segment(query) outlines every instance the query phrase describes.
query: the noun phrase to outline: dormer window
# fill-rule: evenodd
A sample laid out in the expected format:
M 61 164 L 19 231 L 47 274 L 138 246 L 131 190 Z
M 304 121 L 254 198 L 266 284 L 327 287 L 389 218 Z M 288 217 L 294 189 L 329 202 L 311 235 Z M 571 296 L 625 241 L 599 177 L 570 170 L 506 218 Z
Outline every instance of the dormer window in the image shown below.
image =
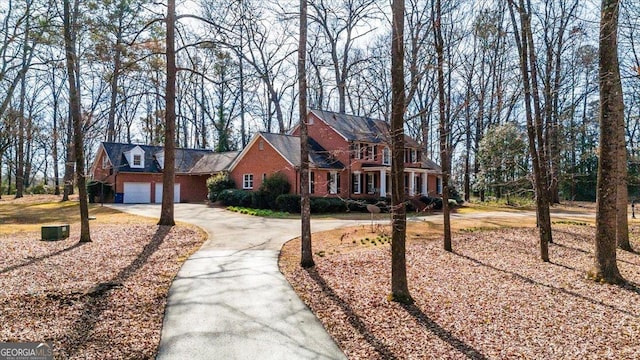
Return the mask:
M 131 168 L 144 168 L 145 164 L 144 163 L 144 150 L 138 146 L 136 146 L 136 147 L 127 152 L 124 153 L 128 163 Z
M 133 159 L 133 166 L 136 167 L 140 167 L 142 163 L 142 156 L 138 154 L 134 154 Z

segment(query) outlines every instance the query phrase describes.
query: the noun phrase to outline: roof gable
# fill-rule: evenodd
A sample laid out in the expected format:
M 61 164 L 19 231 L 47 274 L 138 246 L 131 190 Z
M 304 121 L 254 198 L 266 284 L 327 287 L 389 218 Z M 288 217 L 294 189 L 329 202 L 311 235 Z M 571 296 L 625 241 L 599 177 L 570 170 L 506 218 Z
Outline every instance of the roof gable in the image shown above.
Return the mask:
M 245 148 L 237 157 L 229 167 L 229 171 L 232 171 L 242 160 L 256 143 L 260 146 L 258 141 L 264 141 L 270 146 L 286 161 L 292 166 L 296 167 L 300 166 L 300 136 L 260 132 L 256 134 Z M 326 150 L 315 141 L 309 137 L 310 150 L 309 155 L 310 166 L 318 168 L 344 168 L 343 164 L 332 156 L 329 151 Z

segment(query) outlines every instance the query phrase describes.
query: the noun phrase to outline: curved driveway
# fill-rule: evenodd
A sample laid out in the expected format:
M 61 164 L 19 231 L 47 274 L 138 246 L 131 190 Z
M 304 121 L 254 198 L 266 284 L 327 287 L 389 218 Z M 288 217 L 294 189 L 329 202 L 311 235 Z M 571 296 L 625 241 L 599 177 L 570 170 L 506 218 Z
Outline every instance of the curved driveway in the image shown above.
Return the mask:
M 300 234 L 300 220 L 260 218 L 196 204 L 175 204 L 175 220 L 196 224 L 208 232 L 208 240 L 183 265 L 173 282 L 169 291 L 157 359 L 345 359 L 344 355 L 313 314 L 298 297 L 278 269 L 278 257 L 282 244 Z M 124 212 L 159 218 L 160 205 L 121 205 L 110 205 Z M 535 212 L 506 213 L 502 211 L 460 215 L 452 215 L 452 219 L 473 218 L 528 217 L 535 216 Z M 314 220 L 311 227 L 313 232 L 370 222 L 341 220 Z M 554 216 L 583 217 L 576 214 L 554 214 Z M 429 217 L 429 220 L 439 221 L 442 217 Z
M 208 240 L 185 262 L 170 287 L 157 359 L 345 359 L 344 355 L 313 314 L 298 297 L 278 269 L 278 257 L 282 244 L 300 234 L 300 220 L 270 219 L 239 214 L 195 204 L 175 204 L 175 220 L 199 225 L 209 233 Z M 118 210 L 145 216 L 159 217 L 160 205 L 113 205 Z M 312 231 L 319 231 L 357 224 L 357 221 L 335 220 L 318 220 L 312 222 Z

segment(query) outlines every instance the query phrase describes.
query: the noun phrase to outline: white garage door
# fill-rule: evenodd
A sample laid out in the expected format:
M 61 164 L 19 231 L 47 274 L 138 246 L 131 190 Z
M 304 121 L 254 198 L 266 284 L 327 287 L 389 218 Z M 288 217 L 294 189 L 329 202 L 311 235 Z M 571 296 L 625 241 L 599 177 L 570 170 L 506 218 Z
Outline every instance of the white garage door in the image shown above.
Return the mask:
M 151 184 L 147 182 L 148 183 L 138 182 L 124 182 L 124 194 L 123 203 L 150 203 L 151 201 L 150 195 L 151 191 Z
M 163 184 L 161 183 L 156 183 L 155 186 L 155 203 L 162 203 L 162 198 Z M 174 184 L 174 203 L 179 203 L 180 201 L 180 184 Z

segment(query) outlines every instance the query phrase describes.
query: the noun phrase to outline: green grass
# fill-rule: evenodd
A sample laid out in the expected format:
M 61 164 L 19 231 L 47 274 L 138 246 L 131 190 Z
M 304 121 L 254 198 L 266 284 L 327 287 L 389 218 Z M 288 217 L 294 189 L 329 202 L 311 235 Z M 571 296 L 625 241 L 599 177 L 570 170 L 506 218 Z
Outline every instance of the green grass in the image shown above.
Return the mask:
M 290 217 L 291 214 L 287 212 L 280 212 L 267 209 L 257 209 L 241 207 L 233 206 L 228 206 L 227 210 L 243 214 L 262 217 L 283 218 Z

